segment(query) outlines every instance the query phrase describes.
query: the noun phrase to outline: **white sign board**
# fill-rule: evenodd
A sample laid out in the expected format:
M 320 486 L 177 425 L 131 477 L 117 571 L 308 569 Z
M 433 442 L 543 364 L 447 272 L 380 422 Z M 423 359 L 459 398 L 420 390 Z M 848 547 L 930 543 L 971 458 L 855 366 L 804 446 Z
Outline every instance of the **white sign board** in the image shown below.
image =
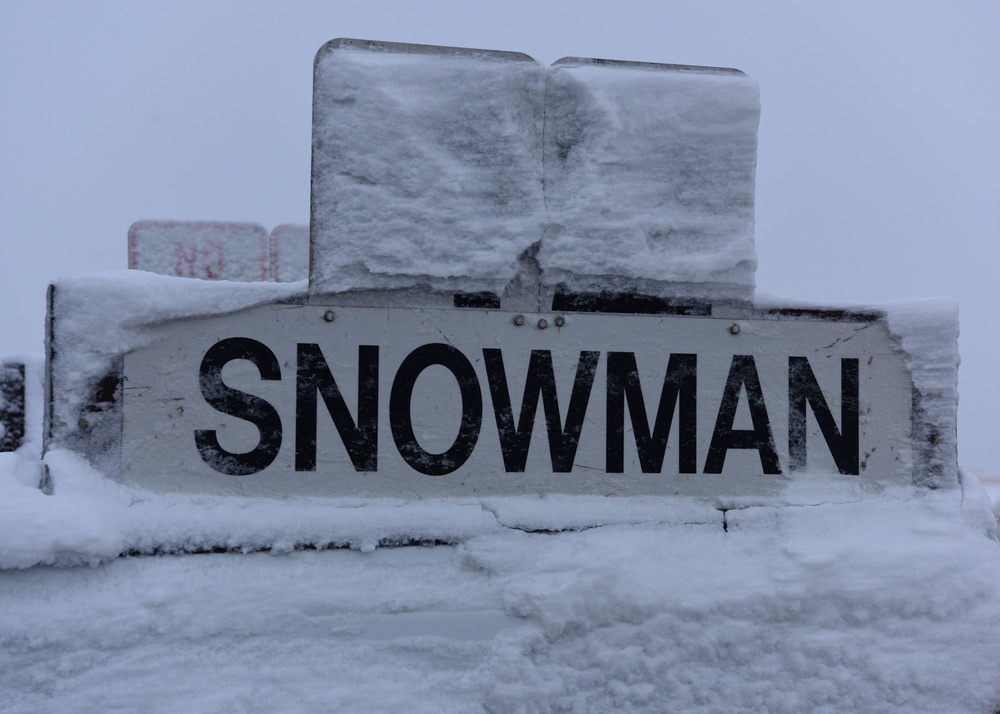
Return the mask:
M 910 481 L 911 383 L 898 349 L 882 322 L 720 318 L 605 314 L 516 314 L 502 311 L 339 307 L 316 305 L 267 305 L 235 314 L 154 327 L 155 342 L 125 356 L 122 469 L 125 480 L 150 489 L 256 495 L 427 497 L 545 493 L 625 495 L 763 496 L 780 492 L 796 470 L 878 482 Z

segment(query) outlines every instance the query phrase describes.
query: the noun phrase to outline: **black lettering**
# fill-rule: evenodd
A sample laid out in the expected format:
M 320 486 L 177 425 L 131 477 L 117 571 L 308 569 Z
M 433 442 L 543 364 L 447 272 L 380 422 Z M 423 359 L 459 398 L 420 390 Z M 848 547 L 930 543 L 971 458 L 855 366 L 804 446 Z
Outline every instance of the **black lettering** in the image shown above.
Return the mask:
M 296 415 L 295 471 L 314 471 L 316 467 L 317 437 L 317 394 L 320 394 L 347 451 L 355 470 L 361 472 L 373 472 L 378 470 L 378 419 L 379 351 L 378 346 L 362 345 L 358 347 L 357 423 L 352 417 L 318 344 L 299 344 L 297 348 Z
M 829 449 L 841 474 L 859 475 L 859 360 L 855 358 L 841 358 L 841 429 L 837 427 L 807 357 L 789 357 L 789 402 L 788 433 L 790 471 L 803 470 L 807 465 L 807 429 L 806 404 L 810 405 Z
M 781 474 L 773 437 L 754 358 L 749 355 L 734 355 L 722 398 L 704 469 L 705 474 L 721 474 L 728 449 L 757 449 L 764 474 Z M 733 430 L 733 426 L 741 392 L 745 387 L 753 426 L 751 430 Z
M 282 441 L 282 428 L 280 417 L 274 407 L 264 399 L 229 387 L 223 383 L 221 374 L 224 366 L 231 361 L 240 359 L 249 361 L 256 366 L 262 380 L 281 380 L 280 365 L 274 353 L 264 344 L 250 338 L 229 338 L 220 341 L 211 347 L 204 356 L 199 371 L 199 379 L 201 392 L 207 403 L 219 412 L 245 420 L 257 426 L 260 435 L 257 446 L 249 452 L 233 453 L 223 449 L 219 443 L 216 430 L 196 430 L 194 434 L 196 447 L 202 459 L 213 469 L 223 474 L 239 476 L 254 474 L 268 467 L 277 457 Z
M 472 364 L 458 349 L 446 344 L 426 344 L 412 351 L 402 362 L 396 375 L 391 389 L 389 411 L 391 429 L 396 446 L 403 459 L 415 470 L 426 475 L 443 475 L 451 473 L 459 468 L 467 461 L 476 445 L 481 427 L 482 413 L 482 397 L 479 383 Z M 433 365 L 440 365 L 452 372 L 458 382 L 462 399 L 462 418 L 458 434 L 451 447 L 441 454 L 432 454 L 418 445 L 413 428 L 411 410 L 412 392 L 417 379 L 424 369 Z
M 524 472 L 534 421 L 540 396 L 544 409 L 552 470 L 557 473 L 566 473 L 572 470 L 600 353 L 595 351 L 581 351 L 564 427 L 562 423 L 556 388 L 551 352 L 547 350 L 531 350 L 528 369 L 518 422 L 515 427 L 509 389 L 501 351 L 497 349 L 484 349 L 483 353 L 506 472 Z
M 634 353 L 628 352 L 609 352 L 607 366 L 607 404 L 606 469 L 607 473 L 622 473 L 624 469 L 624 409 L 627 402 L 641 468 L 644 473 L 661 473 L 675 406 L 679 403 L 679 443 L 678 447 L 679 473 L 696 473 L 697 421 L 697 356 L 693 354 L 671 354 L 669 360 L 651 434 Z

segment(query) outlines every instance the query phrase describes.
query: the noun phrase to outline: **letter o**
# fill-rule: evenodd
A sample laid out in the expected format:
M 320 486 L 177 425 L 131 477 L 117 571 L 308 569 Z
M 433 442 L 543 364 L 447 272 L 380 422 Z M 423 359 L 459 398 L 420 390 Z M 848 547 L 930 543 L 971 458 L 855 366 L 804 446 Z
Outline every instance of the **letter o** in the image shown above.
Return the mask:
M 477 443 L 482 421 L 482 397 L 479 382 L 473 366 L 462 352 L 450 345 L 435 343 L 421 346 L 411 352 L 402 362 L 397 372 L 390 392 L 389 415 L 392 435 L 400 455 L 413 469 L 426 475 L 443 475 L 451 473 L 461 467 L 471 455 Z M 418 444 L 413 429 L 411 410 L 412 393 L 417 379 L 424 370 L 433 365 L 440 365 L 451 371 L 459 385 L 462 401 L 462 417 L 459 432 L 450 448 L 439 454 L 429 453 Z

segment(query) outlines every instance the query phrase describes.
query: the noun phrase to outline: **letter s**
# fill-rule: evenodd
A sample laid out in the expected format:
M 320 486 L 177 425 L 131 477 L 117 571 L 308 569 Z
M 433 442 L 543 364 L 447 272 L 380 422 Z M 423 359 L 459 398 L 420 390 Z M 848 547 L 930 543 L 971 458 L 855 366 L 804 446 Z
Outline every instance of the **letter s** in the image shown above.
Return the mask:
M 221 373 L 224 366 L 230 361 L 240 359 L 247 360 L 256 365 L 263 380 L 281 380 L 280 365 L 274 353 L 264 344 L 250 338 L 228 338 L 218 342 L 207 351 L 201 363 L 199 375 L 200 389 L 207 403 L 219 412 L 245 420 L 256 425 L 260 433 L 258 445 L 247 453 L 233 453 L 221 448 L 215 430 L 196 430 L 194 435 L 197 449 L 204 462 L 220 473 L 237 476 L 250 475 L 267 468 L 277 457 L 282 441 L 282 427 L 280 417 L 275 408 L 262 398 L 228 387 L 223 383 Z

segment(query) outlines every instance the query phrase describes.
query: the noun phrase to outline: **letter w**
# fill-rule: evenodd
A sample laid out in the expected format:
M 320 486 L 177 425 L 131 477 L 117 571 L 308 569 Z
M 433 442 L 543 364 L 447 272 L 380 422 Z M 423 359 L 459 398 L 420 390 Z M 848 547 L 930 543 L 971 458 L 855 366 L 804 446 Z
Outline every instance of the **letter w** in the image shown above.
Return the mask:
M 539 398 L 543 402 L 553 472 L 560 473 L 571 472 L 600 354 L 595 351 L 581 351 L 566 418 L 565 429 L 561 423 L 551 352 L 547 350 L 531 350 L 528 370 L 518 423 L 514 424 L 510 394 L 501 350 L 483 348 L 484 358 L 506 472 L 524 472 Z

